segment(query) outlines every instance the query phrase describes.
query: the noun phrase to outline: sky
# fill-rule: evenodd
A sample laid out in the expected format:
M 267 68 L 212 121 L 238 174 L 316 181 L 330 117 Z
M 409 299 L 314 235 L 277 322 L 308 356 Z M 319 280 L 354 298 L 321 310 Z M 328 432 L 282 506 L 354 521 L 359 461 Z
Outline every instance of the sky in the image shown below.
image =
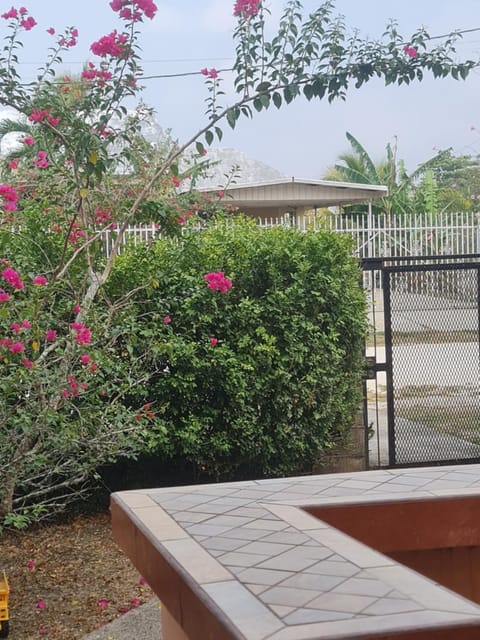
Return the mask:
M 396 144 L 398 158 L 404 160 L 409 171 L 441 150 L 452 147 L 456 154 L 480 153 L 480 67 L 464 81 L 428 79 L 407 87 L 386 87 L 378 80 L 358 89 L 350 89 L 345 102 L 307 101 L 302 98 L 278 111 L 274 108 L 254 116 L 253 120 L 242 119 L 233 132 L 225 123 L 222 147 L 235 148 L 289 176 L 307 179 L 321 179 L 340 153 L 350 150 L 344 132 L 349 131 L 361 142 L 376 162 L 384 157 L 387 143 Z M 155 0 L 159 10 L 154 20 L 141 25 L 142 64 L 145 76 L 153 76 L 197 72 L 204 67 L 226 69 L 232 65 L 234 56 L 233 32 L 235 25 L 232 0 Z M 106 0 L 22 0 L 39 24 L 25 36 L 25 48 L 20 53 L 22 77 L 32 79 L 52 40 L 46 29 L 53 26 L 59 31 L 65 26 L 76 26 L 79 31 L 79 44 L 65 56 L 61 73 L 79 73 L 84 62 L 95 59 L 88 50 L 92 42 L 122 25 Z M 480 0 L 335 0 L 336 13 L 343 14 L 350 30 L 358 29 L 360 36 L 373 38 L 380 37 L 389 20 L 395 19 L 406 38 L 422 25 L 433 35 L 440 35 L 456 30 L 480 28 Z M 207 93 L 203 76 L 145 79 L 142 99 L 155 110 L 159 124 L 181 142 L 188 139 L 205 124 L 205 100 Z M 458 49 L 458 58 L 480 59 L 480 30 L 465 35 Z M 272 33 L 284 6 L 283 0 L 265 0 L 271 11 Z M 303 4 L 306 14 L 320 4 L 320 0 L 304 0 Z M 228 95 L 232 77 L 228 71 L 221 74 Z M 10 9 L 12 0 L 0 0 L 0 8 Z

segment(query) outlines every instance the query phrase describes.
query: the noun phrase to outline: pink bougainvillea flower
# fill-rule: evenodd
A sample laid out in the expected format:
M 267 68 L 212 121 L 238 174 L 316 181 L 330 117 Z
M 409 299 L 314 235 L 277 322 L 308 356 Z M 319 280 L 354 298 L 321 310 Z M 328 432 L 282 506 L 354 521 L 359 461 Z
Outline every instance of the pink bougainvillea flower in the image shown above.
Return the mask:
M 101 609 L 105 609 L 109 605 L 109 601 L 107 599 L 103 598 L 98 600 L 98 605 Z
M 204 68 L 200 70 L 200 73 L 205 77 L 214 79 L 218 77 L 218 71 L 214 68 L 210 69 Z
M 29 17 L 23 19 L 20 21 L 20 25 L 27 31 L 31 30 L 37 23 L 35 19 L 31 16 L 27 16 Z
M 21 328 L 24 329 L 31 329 L 32 325 L 31 325 L 30 321 L 26 320 L 22 320 L 21 324 Z
M 34 144 L 35 142 L 32 136 L 25 136 L 23 139 L 23 143 L 29 146 L 35 145 Z
M 261 0 L 236 0 L 234 7 L 234 16 L 239 17 L 246 19 L 256 16 L 260 10 L 261 6 Z
M 131 600 L 131 604 L 132 608 L 135 608 L 141 605 L 141 600 L 138 598 L 134 598 Z
M 46 285 L 48 281 L 46 277 L 44 276 L 38 275 L 36 276 L 35 276 L 32 282 L 33 282 L 33 285 L 38 286 L 42 286 Z
M 138 581 L 138 584 L 142 586 L 146 585 L 146 581 L 145 578 L 141 577 L 140 577 Z
M 17 334 L 20 332 L 21 326 L 19 323 L 13 323 L 10 325 L 10 329 L 16 334 Z
M 76 338 L 77 344 L 81 345 L 83 344 L 87 344 L 91 342 L 91 330 L 82 323 L 74 322 L 70 323 L 70 327 L 76 332 Z
M 49 124 L 53 127 L 57 127 L 60 121 L 60 117 L 58 117 L 48 116 L 48 120 Z
M 46 168 L 50 166 L 50 162 L 48 160 L 46 151 L 39 151 L 36 156 L 36 157 L 34 161 L 34 165 L 39 168 Z
M 55 33 L 55 29 L 52 27 L 51 27 L 46 30 L 50 35 L 54 35 Z
M 168 315 L 166 315 L 163 319 L 164 324 L 170 324 L 171 322 L 171 317 Z
M 37 566 L 36 565 L 35 561 L 31 560 L 29 560 L 26 564 L 27 568 L 29 569 L 33 569 Z
M 179 187 L 181 184 L 181 179 L 178 179 L 180 178 L 174 176 L 171 180 L 174 187 Z
M 77 333 L 76 338 L 77 344 L 81 345 L 85 344 L 89 344 L 91 341 L 91 333 L 90 329 L 89 329 L 85 327 L 85 328 L 78 332 Z
M 18 273 L 14 269 L 9 267 L 1 272 L 1 275 L 4 280 L 14 288 L 20 290 L 24 288 L 24 284 L 21 279 Z
M 418 52 L 416 48 L 407 44 L 403 47 L 403 51 L 412 59 L 417 57 L 418 56 Z
M 27 358 L 25 358 L 21 361 L 21 365 L 28 369 L 32 369 L 33 367 L 34 366 L 32 361 Z
M 119 13 L 119 17 L 129 21 L 136 22 L 143 19 L 143 14 L 150 19 L 153 19 L 158 9 L 153 0 L 113 0 L 109 3 L 112 10 Z M 133 10 L 128 6 L 129 5 L 133 5 Z
M 42 600 L 37 601 L 36 606 L 37 609 L 45 609 L 47 605 L 46 606 L 46 601 L 42 599 Z
M 14 170 L 18 168 L 20 159 L 18 158 L 13 158 L 12 160 L 8 162 L 8 167 L 10 170 Z
M 96 55 L 103 57 L 123 58 L 128 57 L 130 50 L 128 43 L 128 36 L 125 34 L 119 34 L 116 29 L 109 34 L 102 37 L 91 45 L 90 50 Z
M 9 349 L 11 353 L 21 353 L 25 350 L 25 346 L 20 342 L 15 342 L 10 345 Z
M 46 341 L 50 342 L 54 342 L 56 339 L 57 335 L 57 331 L 53 329 L 48 329 L 45 334 L 45 337 Z
M 39 627 L 38 632 L 40 636 L 46 635 L 48 632 L 47 628 L 43 626 L 41 627 Z
M 75 305 L 73 310 L 75 311 L 73 312 L 77 314 L 80 313 L 81 309 L 82 308 L 78 305 Z
M 215 290 L 221 291 L 222 293 L 226 293 L 232 286 L 232 281 L 224 276 L 224 272 L 211 272 L 204 275 L 204 278 L 207 282 L 209 288 Z
M 8 293 L 3 290 L 0 289 L 0 302 L 8 302 L 10 299 L 10 297 Z
M 13 6 L 8 12 L 1 14 L 1 17 L 4 19 L 16 19 L 18 16 L 18 12 Z
M 31 113 L 28 117 L 28 119 L 32 122 L 40 122 L 47 118 L 49 114 L 49 110 L 47 109 L 33 109 Z
M 80 358 L 80 362 L 84 365 L 88 364 L 90 361 L 90 356 L 87 354 L 82 354 Z
M 17 205 L 19 197 L 15 189 L 11 185 L 0 184 L 0 196 L 2 200 L 2 204 L 5 211 L 14 211 L 17 209 Z
M 210 337 L 210 342 L 211 346 L 217 346 L 218 342 L 218 339 L 214 337 L 212 337 L 211 339 Z

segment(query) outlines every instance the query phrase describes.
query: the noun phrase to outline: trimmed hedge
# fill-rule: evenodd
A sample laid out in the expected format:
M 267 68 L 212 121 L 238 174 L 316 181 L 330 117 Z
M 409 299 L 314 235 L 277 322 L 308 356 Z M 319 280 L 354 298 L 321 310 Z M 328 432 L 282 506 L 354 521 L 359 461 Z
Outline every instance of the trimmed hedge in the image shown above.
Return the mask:
M 199 475 L 223 479 L 308 472 L 326 450 L 348 433 L 358 406 L 366 326 L 365 303 L 357 261 L 352 258 L 350 240 L 329 232 L 304 232 L 283 228 L 261 229 L 250 221 L 238 219 L 233 222 L 220 222 L 200 232 L 187 232 L 181 242 L 162 240 L 153 245 L 138 247 L 120 256 L 106 290 L 112 301 L 138 287 L 133 304 L 126 305 L 120 319 L 123 333 L 128 333 L 128 341 L 119 347 L 129 363 L 140 357 L 151 378 L 132 394 L 132 403 L 153 402 L 158 420 L 163 420 L 167 429 L 157 443 L 153 435 L 147 446 L 162 459 L 171 456 L 194 464 Z M 221 270 L 234 284 L 226 293 L 209 288 L 203 275 Z

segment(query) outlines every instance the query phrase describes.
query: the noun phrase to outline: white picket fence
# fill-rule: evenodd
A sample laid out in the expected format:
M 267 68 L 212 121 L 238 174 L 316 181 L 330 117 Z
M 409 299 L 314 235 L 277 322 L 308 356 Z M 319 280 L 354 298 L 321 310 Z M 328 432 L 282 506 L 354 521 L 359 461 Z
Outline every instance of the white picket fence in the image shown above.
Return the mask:
M 462 213 L 443 213 L 432 216 L 424 213 L 393 216 L 388 219 L 384 216 L 371 216 L 313 215 L 296 218 L 292 213 L 278 218 L 262 218 L 257 220 L 259 226 L 266 228 L 277 226 L 296 227 L 304 231 L 326 229 L 351 236 L 354 244 L 354 254 L 359 257 L 451 255 L 476 254 L 480 253 L 480 212 L 466 212 Z M 154 241 L 162 236 L 158 226 L 153 224 L 128 227 L 125 236 L 125 243 L 137 244 Z M 105 251 L 110 256 L 116 236 L 115 230 L 104 231 Z

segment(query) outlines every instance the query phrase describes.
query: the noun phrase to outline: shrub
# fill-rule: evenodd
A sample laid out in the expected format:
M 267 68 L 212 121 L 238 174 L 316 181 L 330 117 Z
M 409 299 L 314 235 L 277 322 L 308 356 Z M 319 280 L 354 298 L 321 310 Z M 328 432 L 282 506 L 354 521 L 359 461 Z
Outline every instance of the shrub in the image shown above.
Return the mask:
M 149 353 L 146 364 L 155 373 L 137 393 L 156 401 L 166 423 L 173 454 L 194 464 L 199 475 L 223 478 L 282 474 L 309 471 L 322 452 L 347 433 L 358 405 L 362 363 L 362 349 L 366 326 L 364 297 L 359 282 L 359 269 L 351 254 L 350 240 L 328 232 L 302 233 L 294 229 L 260 229 L 249 221 L 221 222 L 200 232 L 188 232 L 181 242 L 161 241 L 150 247 L 140 247 L 119 258 L 106 291 L 113 298 L 142 287 L 121 321 L 133 325 L 129 332 L 131 355 Z M 234 283 L 226 290 L 213 289 L 204 275 L 221 272 Z

